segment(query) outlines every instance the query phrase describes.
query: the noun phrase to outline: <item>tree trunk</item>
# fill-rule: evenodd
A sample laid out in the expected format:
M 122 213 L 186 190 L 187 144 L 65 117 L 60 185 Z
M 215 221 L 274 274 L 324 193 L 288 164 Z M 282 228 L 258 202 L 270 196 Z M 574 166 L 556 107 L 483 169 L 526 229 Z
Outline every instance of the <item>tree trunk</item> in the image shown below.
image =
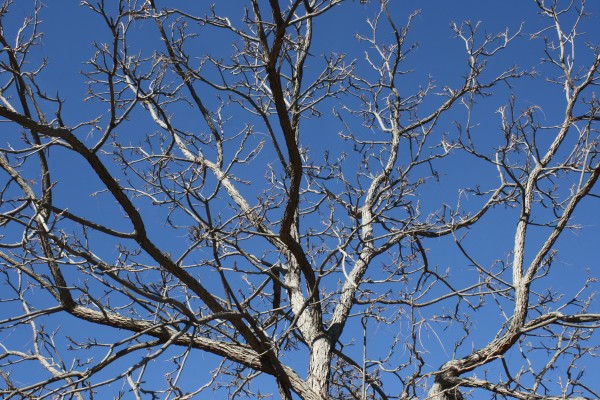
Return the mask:
M 324 399 L 328 399 L 329 383 L 329 376 L 331 360 L 331 345 L 328 338 L 324 336 L 319 336 L 312 342 L 308 378 L 308 383 L 315 393 L 319 394 Z

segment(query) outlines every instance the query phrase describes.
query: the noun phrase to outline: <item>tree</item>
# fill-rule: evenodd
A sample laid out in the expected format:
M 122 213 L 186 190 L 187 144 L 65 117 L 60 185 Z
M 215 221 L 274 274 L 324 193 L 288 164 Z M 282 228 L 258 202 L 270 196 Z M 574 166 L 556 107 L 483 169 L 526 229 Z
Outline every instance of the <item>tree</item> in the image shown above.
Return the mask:
M 595 26 L 584 1 L 540 0 L 514 3 L 529 17 L 525 24 L 491 34 L 481 23 L 452 23 L 447 53 L 433 47 L 434 61 L 417 62 L 427 50 L 416 45 L 412 29 L 427 28 L 427 14 L 401 12 L 397 2 L 326 0 L 250 0 L 206 7 L 195 2 L 119 1 L 81 2 L 97 37 L 82 73 L 87 85 L 85 108 L 63 95 L 78 76 L 50 75 L 53 58 L 44 59 L 44 8 L 40 4 L 5 0 L 0 10 L 2 147 L 1 238 L 2 299 L 0 372 L 3 398 L 190 398 L 215 389 L 221 398 L 382 399 L 450 400 L 467 398 L 570 399 L 600 397 L 600 387 L 587 370 L 598 366 L 598 288 L 592 241 L 598 196 L 600 104 L 596 96 L 600 62 Z M 364 18 L 365 25 L 336 28 L 359 32 L 342 43 L 328 40 L 324 28 L 343 17 Z M 569 240 L 579 231 L 585 243 L 574 255 Z M 31 7 L 31 16 L 18 26 L 23 4 Z M 434 67 L 442 77 L 429 76 Z

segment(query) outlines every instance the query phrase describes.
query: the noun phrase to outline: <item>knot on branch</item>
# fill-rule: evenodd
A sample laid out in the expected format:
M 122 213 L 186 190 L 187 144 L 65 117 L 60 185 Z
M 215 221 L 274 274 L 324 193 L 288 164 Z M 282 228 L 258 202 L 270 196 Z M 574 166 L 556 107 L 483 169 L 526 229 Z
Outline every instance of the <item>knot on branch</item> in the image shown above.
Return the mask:
M 432 400 L 465 400 L 456 382 L 457 373 L 457 369 L 451 365 L 435 376 L 434 384 L 430 390 L 428 398 Z

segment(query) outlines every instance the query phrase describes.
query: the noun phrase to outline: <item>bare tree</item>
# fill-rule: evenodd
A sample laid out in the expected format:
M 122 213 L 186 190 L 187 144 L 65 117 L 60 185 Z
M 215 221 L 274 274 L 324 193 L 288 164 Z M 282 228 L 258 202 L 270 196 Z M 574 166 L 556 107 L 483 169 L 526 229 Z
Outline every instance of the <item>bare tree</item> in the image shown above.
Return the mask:
M 600 387 L 587 370 L 598 366 L 599 326 L 596 249 L 589 249 L 590 265 L 573 265 L 566 280 L 557 266 L 559 243 L 598 207 L 600 105 L 595 91 L 599 81 L 600 54 L 594 36 L 583 36 L 589 28 L 585 1 L 540 0 L 523 2 L 521 7 L 537 10 L 540 20 L 491 35 L 480 23 L 453 23 L 449 32 L 464 50 L 455 56 L 461 72 L 445 83 L 410 65 L 416 45 L 410 29 L 427 18 L 394 13 L 395 2 L 327 0 L 249 0 L 212 6 L 151 0 L 83 1 L 81 6 L 96 17 L 98 38 L 83 71 L 88 87 L 85 109 L 53 92 L 50 79 L 77 81 L 78 77 L 48 76 L 46 60 L 39 58 L 45 9 L 36 1 L 19 29 L 11 0 L 1 4 L 0 109 L 2 124 L 0 215 L 2 294 L 0 376 L 2 398 L 203 398 L 205 391 L 216 390 L 219 398 L 346 399 L 576 399 L 600 397 Z M 331 22 L 343 8 L 367 15 L 348 53 L 329 48 L 318 27 Z M 537 68 L 509 64 L 513 45 L 539 52 Z M 518 96 L 538 86 L 554 94 L 535 106 Z M 492 255 L 480 253 L 479 247 L 495 249 Z

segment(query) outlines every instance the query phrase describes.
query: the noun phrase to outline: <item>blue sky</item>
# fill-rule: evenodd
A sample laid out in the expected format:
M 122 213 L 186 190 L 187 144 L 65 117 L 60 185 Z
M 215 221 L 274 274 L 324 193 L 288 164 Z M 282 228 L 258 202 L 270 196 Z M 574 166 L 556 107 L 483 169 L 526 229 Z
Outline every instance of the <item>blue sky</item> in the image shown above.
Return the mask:
M 477 145 L 492 151 L 502 140 L 498 108 L 508 103 L 512 94 L 517 97 L 516 107 L 520 109 L 540 105 L 539 118 L 550 126 L 561 119 L 565 104 L 560 87 L 549 85 L 544 77 L 557 74 L 542 62 L 544 40 L 529 37 L 546 25 L 532 1 L 512 0 L 503 2 L 466 0 L 452 2 L 439 0 L 409 1 L 391 0 L 390 11 L 400 26 L 414 10 L 420 9 L 407 40 L 417 44 L 402 67 L 415 71 L 399 79 L 403 89 L 410 93 L 432 78 L 438 88 L 457 85 L 468 67 L 463 45 L 450 28 L 452 22 L 481 21 L 481 32 L 492 34 L 508 29 L 515 33 L 521 26 L 522 33 L 507 50 L 490 60 L 490 74 L 514 65 L 539 74 L 537 79 L 522 78 L 511 87 L 503 85 L 493 89 L 493 96 L 477 100 L 473 122 Z M 45 92 L 65 100 L 64 111 L 65 124 L 72 126 L 106 113 L 106 106 L 94 101 L 85 101 L 88 85 L 80 72 L 90 70 L 86 63 L 94 54 L 93 42 L 100 44 L 111 38 L 98 16 L 76 1 L 48 2 L 41 11 L 43 40 L 31 53 L 30 65 L 38 65 L 44 57 L 49 63 L 37 81 Z M 129 224 L 117 207 L 102 194 L 92 195 L 102 187 L 83 160 L 62 150 L 52 150 L 49 158 L 56 183 L 55 205 L 127 231 Z M 545 284 L 565 293 L 574 293 L 586 278 L 586 270 L 598 278 L 598 255 L 594 250 L 600 237 L 600 215 L 596 199 L 582 203 L 574 221 L 583 229 L 563 234 L 558 244 L 558 260 Z M 368 34 L 365 19 L 375 15 L 379 2 L 348 1 L 317 22 L 309 67 L 321 68 L 324 54 L 347 53 L 347 60 L 356 60 L 358 71 L 368 71 L 364 55 L 372 50 L 356 38 L 356 34 Z M 424 186 L 419 198 L 424 211 L 438 209 L 442 202 L 454 206 L 459 201 L 468 208 L 477 206 L 481 201 L 475 197 L 459 195 L 458 188 L 480 184 L 485 189 L 497 184 L 497 174 L 485 164 L 468 157 L 457 155 L 437 164 L 440 180 Z M 518 216 L 517 209 L 494 209 L 473 229 L 458 234 L 467 236 L 463 243 L 481 264 L 491 268 L 495 263 L 508 262 Z M 322 117 L 305 120 L 300 141 L 318 162 L 326 150 L 339 157 L 346 144 L 337 135 L 344 128 L 333 115 L 334 110 L 353 100 L 344 96 L 321 105 Z M 427 368 L 433 370 L 452 357 L 452 346 L 444 341 L 460 334 L 460 325 L 431 322 L 433 316 L 452 312 L 454 302 L 423 312 L 423 340 L 427 340 Z M 423 241 L 429 251 L 429 264 L 450 273 L 450 281 L 460 286 L 478 278 L 474 268 L 459 252 L 452 238 Z M 147 199 L 136 199 L 136 204 L 147 221 L 151 237 L 160 241 L 163 251 L 177 254 L 189 245 L 186 229 L 173 229 L 165 221 L 168 211 L 155 209 Z M 485 310 L 474 314 L 475 331 L 457 352 L 459 357 L 493 339 L 503 320 L 501 316 Z M 368 328 L 373 334 L 368 350 L 368 356 L 376 359 L 384 356 L 393 335 L 408 331 L 405 320 L 389 326 L 371 321 Z M 153 23 L 146 21 L 135 26 L 130 37 L 130 53 L 150 54 L 162 45 Z M 158 129 L 141 107 L 118 132 L 131 145 L 143 143 L 145 135 Z M 590 14 L 578 46 L 577 60 L 583 64 L 591 57 L 584 45 L 586 41 L 598 42 L 600 38 L 600 2 L 591 1 L 587 4 Z M 199 36 L 189 48 L 200 56 L 207 54 L 226 56 L 233 50 L 227 36 L 215 32 Z M 264 178 L 265 164 L 277 158 L 269 147 L 251 168 L 236 170 L 244 178 L 257 180 L 243 189 L 251 201 L 256 198 L 255 192 L 269 184 Z M 107 341 L 115 338 L 110 329 L 86 325 L 67 317 L 57 317 L 47 320 L 49 327 L 70 331 L 81 338 L 86 337 L 90 329 Z M 196 353 L 191 360 L 201 367 L 186 371 L 190 380 L 208 381 L 208 371 L 216 365 L 215 356 Z M 465 119 L 464 109 L 458 107 L 439 122 L 435 135 L 456 137 L 457 131 L 453 121 Z M 117 261 L 117 241 L 104 241 L 101 235 L 91 234 L 94 251 L 108 260 Z M 23 16 L 31 12 L 31 2 L 19 0 L 4 23 L 7 31 L 13 32 Z M 361 340 L 360 322 L 356 319 L 341 339 L 347 345 L 349 354 L 361 354 L 360 345 L 352 349 L 351 343 Z M 196 121 L 187 116 L 185 106 L 173 107 L 173 119 L 187 130 L 197 129 Z M 233 21 L 240 16 L 242 2 L 224 1 L 216 5 L 216 10 L 228 14 Z M 175 5 L 201 14 L 207 11 L 208 2 L 169 1 L 164 4 Z M 244 115 L 232 112 L 227 126 L 233 131 L 243 128 L 248 121 Z M 0 341 L 21 346 L 21 338 L 10 332 L 0 332 Z M 532 257 L 545 234 L 541 228 L 531 236 Z M 2 145 L 19 141 L 20 131 L 12 128 Z M 206 90 L 206 103 L 213 108 L 219 104 L 216 95 Z M 79 136 L 91 142 L 97 133 L 80 128 Z M 156 365 L 147 377 L 161 378 L 165 368 Z M 365 136 L 372 133 L 355 121 L 352 127 Z M 301 371 L 307 361 L 298 359 L 288 360 Z M 436 107 L 441 101 L 433 96 L 424 108 Z M 257 140 L 266 137 L 265 129 L 257 125 Z M 125 181 L 120 169 L 111 165 L 110 170 Z M 111 397 L 119 388 L 113 384 L 105 393 Z M 18 237 L 22 232 L 4 232 L 5 238 Z M 385 378 L 392 388 L 399 383 L 392 378 Z M 407 311 L 390 307 L 389 314 Z M 389 31 L 382 30 L 381 39 L 389 38 Z M 47 301 L 40 292 L 38 302 Z M 12 312 L 6 307 L 0 315 Z M 589 369 L 600 367 L 596 361 Z M 549 287 L 535 287 L 541 292 Z M 216 391 L 214 399 L 223 395 Z M 319 220 L 310 220 L 316 227 Z

